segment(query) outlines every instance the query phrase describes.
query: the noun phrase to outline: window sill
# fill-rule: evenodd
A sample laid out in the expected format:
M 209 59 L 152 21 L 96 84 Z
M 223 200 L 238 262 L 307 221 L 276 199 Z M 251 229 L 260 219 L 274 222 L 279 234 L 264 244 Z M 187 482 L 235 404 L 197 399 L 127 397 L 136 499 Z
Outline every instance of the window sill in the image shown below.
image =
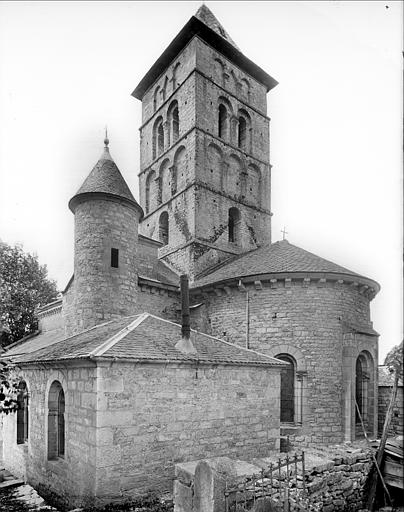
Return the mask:
M 18 449 L 24 453 L 28 453 L 28 441 L 27 441 L 23 443 L 17 443 L 17 449 Z
M 294 422 L 284 422 L 280 423 L 280 428 L 297 429 L 298 429 L 302 428 L 302 423 Z

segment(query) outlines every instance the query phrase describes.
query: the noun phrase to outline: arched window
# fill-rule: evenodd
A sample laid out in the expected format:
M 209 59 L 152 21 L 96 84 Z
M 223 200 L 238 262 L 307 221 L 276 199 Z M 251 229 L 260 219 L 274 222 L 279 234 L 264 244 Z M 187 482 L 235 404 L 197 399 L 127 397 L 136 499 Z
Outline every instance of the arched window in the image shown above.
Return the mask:
M 294 358 L 287 354 L 280 354 L 275 356 L 278 359 L 290 363 L 288 368 L 282 369 L 281 374 L 280 410 L 280 419 L 281 423 L 291 423 L 295 421 L 295 384 L 296 364 Z
M 158 136 L 157 146 L 157 150 L 159 156 L 164 150 L 164 130 L 162 122 L 158 127 L 157 138 Z
M 364 350 L 358 356 L 356 360 L 355 373 L 355 400 L 358 406 L 358 409 L 354 403 L 356 430 L 355 437 L 363 437 L 363 430 L 361 425 L 360 416 L 368 433 L 373 434 L 373 426 L 375 414 L 375 390 L 374 388 L 375 382 L 373 357 L 368 351 Z
M 165 245 L 167 245 L 169 241 L 169 220 L 168 213 L 166 212 L 162 212 L 159 219 L 159 240 Z
M 159 92 L 160 88 L 161 87 L 157 86 L 154 92 L 153 104 L 154 112 L 156 111 L 159 103 Z
M 368 399 L 369 391 L 368 389 L 369 375 L 366 358 L 364 354 L 360 354 L 356 361 L 355 390 L 355 400 L 358 405 L 359 411 L 363 421 L 366 426 L 368 419 Z M 356 423 L 360 425 L 360 419 L 358 410 L 355 406 L 356 414 Z
M 28 392 L 27 387 L 25 381 L 21 381 L 18 387 L 17 404 L 17 444 L 25 444 L 28 440 L 28 427 L 29 423 L 28 408 Z
M 179 134 L 179 114 L 178 103 L 175 99 L 171 104 L 168 110 L 168 123 L 170 132 L 171 140 L 171 144 L 178 140 Z
M 229 209 L 228 222 L 228 242 L 238 242 L 240 238 L 240 213 L 238 209 L 234 207 Z
M 155 194 L 155 183 L 156 175 L 154 171 L 152 170 L 148 175 L 146 179 L 145 193 L 145 211 L 147 215 L 151 209 L 151 204 L 156 202 L 156 198 L 152 196 Z
M 59 381 L 54 381 L 50 387 L 48 401 L 48 460 L 54 460 L 60 457 L 63 458 L 65 453 L 65 397 L 63 389 Z
M 248 149 L 247 148 L 247 123 L 245 118 L 241 116 L 239 117 L 238 130 L 238 147 L 244 150 Z
M 153 131 L 153 159 L 160 155 L 164 150 L 164 133 L 163 120 L 161 116 L 156 119 L 154 124 Z
M 227 130 L 228 121 L 227 110 L 225 106 L 222 104 L 219 105 L 218 120 L 218 136 L 221 138 L 227 138 L 228 133 L 227 135 L 228 129 Z

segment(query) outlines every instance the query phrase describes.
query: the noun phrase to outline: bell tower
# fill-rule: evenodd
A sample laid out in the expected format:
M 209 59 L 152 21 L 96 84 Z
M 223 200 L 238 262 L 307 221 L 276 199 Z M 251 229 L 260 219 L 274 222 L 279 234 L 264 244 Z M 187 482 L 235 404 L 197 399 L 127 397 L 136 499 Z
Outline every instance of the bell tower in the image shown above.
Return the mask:
M 141 234 L 164 241 L 165 245 L 160 250 L 159 256 L 179 272 L 189 274 L 191 280 L 215 265 L 235 255 L 249 251 L 271 241 L 270 177 L 271 173 L 269 158 L 269 119 L 266 113 L 266 93 L 278 83 L 254 63 L 244 56 L 209 9 L 202 5 L 147 73 L 133 92 L 133 96 L 142 101 L 141 162 L 139 177 L 140 199 L 145 215 L 139 227 Z

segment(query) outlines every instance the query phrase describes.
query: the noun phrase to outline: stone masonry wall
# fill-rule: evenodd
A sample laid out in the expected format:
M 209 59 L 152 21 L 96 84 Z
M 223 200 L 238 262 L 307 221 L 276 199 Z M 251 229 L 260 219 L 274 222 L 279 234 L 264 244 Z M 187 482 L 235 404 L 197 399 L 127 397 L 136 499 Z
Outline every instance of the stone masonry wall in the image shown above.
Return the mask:
M 79 204 L 75 211 L 75 248 L 74 271 L 74 315 L 76 332 L 98 324 L 115 317 L 132 314 L 137 300 L 137 267 L 136 263 L 138 232 L 138 212 L 134 208 L 124 205 L 117 200 L 97 199 L 92 199 Z M 111 248 L 119 249 L 119 267 L 114 269 L 111 265 Z
M 389 435 L 394 436 L 403 435 L 404 431 L 404 402 L 403 387 L 402 385 L 397 388 L 397 394 L 391 424 L 389 431 Z M 378 435 L 381 436 L 387 411 L 390 402 L 392 387 L 379 386 L 378 391 Z
M 294 431 L 286 434 L 295 435 L 295 441 L 309 444 L 343 442 L 345 422 L 343 369 L 343 322 L 365 325 L 370 325 L 369 299 L 359 293 L 357 287 L 335 282 L 285 280 L 263 282 L 261 290 L 252 285 L 246 285 L 249 293 L 249 347 L 271 356 L 287 352 L 295 359 L 297 372 L 301 379 L 301 401 L 295 405 L 300 408 L 301 422 L 296 424 Z M 194 327 L 243 346 L 246 342 L 246 293 L 234 287 L 194 296 L 194 304 L 204 302 L 204 306 L 197 308 L 193 314 Z M 351 352 L 356 351 L 356 357 L 365 345 L 375 362 L 377 359 L 377 338 L 362 336 L 367 340 L 358 345 L 355 335 Z M 355 378 L 351 370 L 350 379 Z
M 99 500 L 103 501 L 141 494 L 150 489 L 171 489 L 175 463 L 200 458 L 225 454 L 236 456 L 257 456 L 275 447 L 279 432 L 279 418 L 277 412 L 279 405 L 279 370 L 259 367 L 183 365 L 151 365 L 115 364 L 99 368 L 99 403 L 97 436 L 100 456 L 97 460 L 97 495 Z
M 264 458 L 249 460 L 231 460 L 227 458 L 217 458 L 176 465 L 176 478 L 174 484 L 174 512 L 225 512 L 224 491 L 229 491 L 229 510 L 233 510 L 236 497 L 238 504 L 237 511 L 246 511 L 265 510 L 258 504 L 265 498 L 270 498 L 273 506 L 272 510 L 284 510 L 285 488 L 289 489 L 289 511 L 304 510 L 312 512 L 358 512 L 366 507 L 368 483 L 372 462 L 370 450 L 360 448 L 348 448 L 344 446 L 334 446 L 327 453 L 311 450 L 305 450 L 305 489 L 304 491 L 301 465 L 297 466 L 297 484 L 295 479 L 296 470 L 292 462 L 289 467 L 290 478 L 288 486 L 286 481 L 285 468 L 282 469 L 280 479 L 278 470 L 274 470 L 270 478 L 269 463 L 277 464 L 279 454 L 269 454 Z M 291 461 L 294 454 L 288 453 Z M 263 470 L 266 477 L 261 477 Z M 281 488 L 281 497 L 278 495 Z
M 37 368 L 25 369 L 21 371 L 21 378 L 26 381 L 29 395 L 29 428 L 28 443 L 16 445 L 16 414 L 11 414 L 4 418 L 4 465 L 15 475 L 26 479 L 29 483 L 46 491 L 55 492 L 72 505 L 83 503 L 94 493 L 95 477 L 96 445 L 95 429 L 96 425 L 96 375 L 94 366 L 80 366 L 56 370 Z M 50 386 L 55 380 L 59 381 L 63 388 L 65 395 L 65 457 L 57 460 L 47 460 L 47 400 Z

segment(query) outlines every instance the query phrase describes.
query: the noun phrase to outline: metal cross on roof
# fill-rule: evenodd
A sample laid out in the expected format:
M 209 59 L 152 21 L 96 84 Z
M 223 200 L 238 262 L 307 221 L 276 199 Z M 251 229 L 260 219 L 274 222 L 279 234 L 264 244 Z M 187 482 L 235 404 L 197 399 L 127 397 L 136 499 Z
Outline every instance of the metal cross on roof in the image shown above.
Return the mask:
M 281 233 L 283 234 L 283 240 L 285 240 L 285 238 L 288 233 L 286 230 L 285 225 L 282 231 L 281 229 Z

